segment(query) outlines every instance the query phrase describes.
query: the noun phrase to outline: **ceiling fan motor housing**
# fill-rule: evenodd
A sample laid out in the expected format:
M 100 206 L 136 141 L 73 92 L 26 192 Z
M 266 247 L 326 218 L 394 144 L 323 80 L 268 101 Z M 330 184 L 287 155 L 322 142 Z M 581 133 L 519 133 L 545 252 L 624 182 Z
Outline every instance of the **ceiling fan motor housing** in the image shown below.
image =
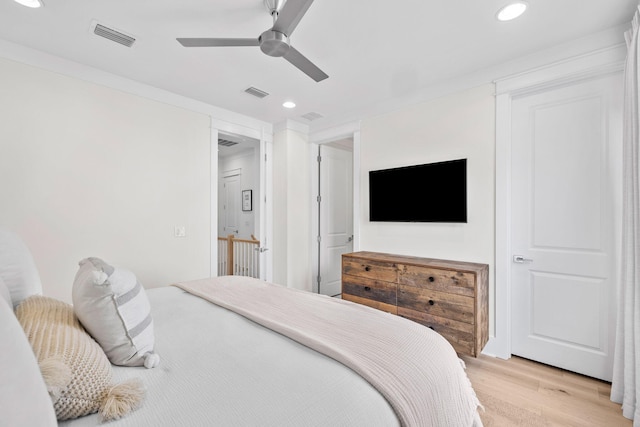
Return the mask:
M 266 54 L 273 57 L 283 57 L 289 49 L 289 38 L 283 33 L 272 30 L 267 30 L 259 36 L 260 49 Z

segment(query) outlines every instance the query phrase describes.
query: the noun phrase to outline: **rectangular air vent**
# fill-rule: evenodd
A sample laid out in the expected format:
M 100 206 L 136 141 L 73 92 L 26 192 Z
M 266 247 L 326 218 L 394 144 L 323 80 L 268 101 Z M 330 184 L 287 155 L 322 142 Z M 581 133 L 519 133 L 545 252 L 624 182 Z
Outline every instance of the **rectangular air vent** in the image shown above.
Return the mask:
M 315 112 L 310 112 L 300 116 L 303 118 L 309 121 L 312 121 L 324 117 L 320 114 Z
M 230 147 L 238 144 L 238 142 L 236 142 L 220 138 L 218 140 L 218 145 L 224 146 L 226 147 Z
M 245 92 L 251 95 L 255 96 L 259 98 L 263 98 L 269 95 L 270 94 L 266 92 L 261 90 L 254 87 L 250 87 L 246 89 Z
M 100 24 L 96 24 L 93 32 L 97 35 L 105 38 L 128 47 L 132 46 L 136 39 L 132 37 L 110 28 Z

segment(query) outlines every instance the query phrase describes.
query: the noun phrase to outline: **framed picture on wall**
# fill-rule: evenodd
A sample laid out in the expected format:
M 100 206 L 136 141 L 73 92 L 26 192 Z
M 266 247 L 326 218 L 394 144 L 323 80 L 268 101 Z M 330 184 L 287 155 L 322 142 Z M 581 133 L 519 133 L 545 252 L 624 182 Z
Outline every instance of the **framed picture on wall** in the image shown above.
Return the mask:
M 252 211 L 252 190 L 243 190 L 242 193 L 242 211 Z

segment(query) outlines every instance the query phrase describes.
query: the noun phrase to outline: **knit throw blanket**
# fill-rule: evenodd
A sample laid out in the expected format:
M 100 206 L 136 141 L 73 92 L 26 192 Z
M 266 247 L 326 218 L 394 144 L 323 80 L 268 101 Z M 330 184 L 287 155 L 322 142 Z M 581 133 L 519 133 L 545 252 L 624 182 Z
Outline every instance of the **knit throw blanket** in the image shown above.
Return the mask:
M 224 276 L 213 278 L 174 284 L 185 291 L 232 311 L 334 359 L 355 371 L 379 391 L 390 403 L 403 426 L 482 426 L 477 410 L 480 405 L 460 360 L 449 343 L 437 333 L 412 321 L 364 306 L 338 299 L 283 287 L 251 278 L 234 276 Z

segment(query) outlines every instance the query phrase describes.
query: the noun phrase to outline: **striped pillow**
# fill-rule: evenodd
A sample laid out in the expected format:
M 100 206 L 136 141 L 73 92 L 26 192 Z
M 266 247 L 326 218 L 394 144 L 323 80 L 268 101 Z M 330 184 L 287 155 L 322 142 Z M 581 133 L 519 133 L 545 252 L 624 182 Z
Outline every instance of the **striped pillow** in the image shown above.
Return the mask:
M 154 341 L 153 324 L 149 302 L 143 287 L 132 272 L 111 266 L 98 258 L 91 257 L 80 261 L 80 267 L 73 284 L 72 297 L 75 314 L 89 334 L 100 344 L 112 364 L 124 366 L 143 366 L 153 369 L 159 362 L 159 357 L 154 352 Z

